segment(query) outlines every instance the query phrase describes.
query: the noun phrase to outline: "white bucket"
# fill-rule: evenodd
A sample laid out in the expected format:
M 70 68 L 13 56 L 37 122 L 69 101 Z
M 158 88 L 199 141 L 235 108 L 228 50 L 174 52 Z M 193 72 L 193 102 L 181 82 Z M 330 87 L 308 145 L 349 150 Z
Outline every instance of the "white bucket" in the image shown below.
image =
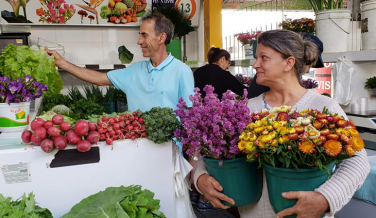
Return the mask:
M 362 2 L 361 5 L 361 21 L 362 19 L 361 26 L 362 49 L 363 50 L 365 50 L 376 49 L 376 0 L 367 0 L 369 1 Z
M 30 102 L 23 102 L 19 103 L 12 103 L 9 105 L 6 103 L 0 103 L 0 132 L 19 132 L 24 130 L 28 128 L 29 123 L 30 109 Z
M 337 9 L 328 10 L 320 11 L 316 12 L 316 35 L 323 43 L 324 51 L 322 52 L 326 53 L 343 52 L 348 51 L 348 39 L 350 31 L 350 27 L 351 11 L 349 10 Z
M 246 60 L 248 58 L 253 58 L 253 49 L 252 45 L 248 44 L 246 44 L 242 47 L 244 47 L 244 52 Z

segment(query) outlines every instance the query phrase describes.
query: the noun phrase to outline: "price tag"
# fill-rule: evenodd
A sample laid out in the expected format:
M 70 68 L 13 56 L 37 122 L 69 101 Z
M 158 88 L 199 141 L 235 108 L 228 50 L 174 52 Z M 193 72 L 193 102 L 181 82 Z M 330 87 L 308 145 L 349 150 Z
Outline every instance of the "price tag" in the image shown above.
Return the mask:
M 196 60 L 192 60 L 194 61 L 185 61 L 185 64 L 189 66 L 190 67 L 198 67 L 198 61 Z
M 18 183 L 31 182 L 30 168 L 30 164 L 28 163 L 19 163 L 17 164 L 2 165 L 1 169 L 6 183 L 9 184 Z
M 250 65 L 250 59 L 245 59 L 241 61 L 241 67 L 249 67 Z

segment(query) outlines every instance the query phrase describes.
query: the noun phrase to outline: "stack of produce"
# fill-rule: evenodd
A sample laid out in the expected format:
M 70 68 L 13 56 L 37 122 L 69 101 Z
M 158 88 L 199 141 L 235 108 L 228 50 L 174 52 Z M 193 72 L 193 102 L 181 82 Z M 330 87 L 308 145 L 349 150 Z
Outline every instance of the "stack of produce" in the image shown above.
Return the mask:
M 32 143 L 35 145 L 40 145 L 42 150 L 48 153 L 52 151 L 54 148 L 58 148 L 60 150 L 64 150 L 67 146 L 68 143 L 73 145 L 77 145 L 77 150 L 81 152 L 85 152 L 90 150 L 92 144 L 96 144 L 99 140 L 99 133 L 96 131 L 97 127 L 95 123 L 89 122 L 82 120 L 76 122 L 72 130 L 70 122 L 64 121 L 64 117 L 60 114 L 56 114 L 58 115 L 53 116 L 51 120 L 46 121 L 41 118 L 37 118 L 32 121 L 30 125 L 32 131 L 26 129 L 22 134 L 21 138 L 24 143 Z

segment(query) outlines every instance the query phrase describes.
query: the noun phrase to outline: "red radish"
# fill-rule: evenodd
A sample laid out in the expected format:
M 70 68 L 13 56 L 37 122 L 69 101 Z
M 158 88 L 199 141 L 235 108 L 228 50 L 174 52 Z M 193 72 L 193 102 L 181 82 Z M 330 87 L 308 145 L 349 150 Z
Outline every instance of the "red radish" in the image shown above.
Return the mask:
M 46 152 L 47 153 L 51 152 L 54 148 L 54 145 L 52 140 L 50 139 L 44 139 L 41 143 L 40 145 L 42 150 Z
M 48 134 L 53 137 L 56 137 L 60 135 L 60 129 L 58 127 L 54 126 L 50 127 L 47 131 Z
M 64 121 L 60 123 L 60 127 L 61 131 L 66 132 L 68 132 L 71 128 L 71 124 L 68 122 Z
M 88 121 L 87 123 L 85 120 L 81 120 L 77 122 L 74 126 L 74 130 L 77 136 L 83 136 L 87 134 L 89 129 Z
M 97 144 L 98 140 L 99 142 L 100 134 L 96 131 L 90 131 L 87 136 L 86 139 L 88 141 L 92 144 Z
M 128 125 L 132 122 L 130 120 L 126 120 L 125 123 L 127 125 Z
M 91 149 L 91 145 L 89 141 L 85 140 L 81 140 L 77 145 L 77 150 L 80 152 L 86 152 L 90 150 Z
M 147 137 L 147 133 L 146 132 L 142 132 L 141 135 L 141 137 L 145 137 L 146 138 Z
M 44 139 L 37 138 L 35 134 L 33 133 L 31 136 L 31 140 L 32 144 L 36 145 L 40 145 L 43 140 Z
M 127 125 L 125 128 L 125 130 L 129 132 L 130 131 L 132 131 L 134 127 L 131 125 Z
M 104 134 L 104 129 L 102 127 L 98 127 L 98 130 L 97 131 L 102 134 L 103 132 Z
M 37 127 L 34 131 L 33 135 L 35 135 L 35 137 L 41 140 L 45 139 L 46 137 L 47 139 L 47 130 L 43 127 Z
M 112 145 L 113 144 L 113 140 L 111 138 L 107 138 L 106 141 L 107 146 L 108 145 Z
M 51 127 L 53 126 L 53 122 L 51 120 L 48 120 L 44 123 L 43 127 L 47 129 L 47 130 Z
M 94 122 L 90 122 L 88 123 L 89 127 L 89 131 L 93 131 L 97 130 L 97 126 Z
M 137 112 L 134 111 L 132 114 L 133 116 L 137 116 Z
M 107 117 L 105 116 L 103 116 L 102 119 L 103 122 L 106 122 L 107 121 Z
M 130 116 L 129 119 L 130 121 L 134 121 L 135 120 L 133 116 Z
M 77 136 L 73 130 L 69 130 L 66 135 L 67 137 L 68 142 L 71 144 L 75 145 L 81 140 L 79 136 Z
M 125 120 L 125 116 L 120 116 L 119 119 L 119 121 L 124 121 Z
M 138 120 L 139 123 L 143 123 L 144 121 L 144 120 L 141 116 Z
M 105 134 L 100 134 L 100 140 L 103 141 L 107 138 L 106 137 Z
M 116 123 L 116 120 L 113 118 L 109 118 L 109 123 L 112 125 Z
M 114 125 L 113 123 L 113 129 L 115 130 L 119 130 L 120 128 L 120 127 L 119 123 L 115 123 Z
M 126 115 L 124 115 L 127 120 L 130 116 L 130 114 L 126 113 L 124 114 Z
M 54 139 L 54 143 L 55 147 L 59 149 L 60 150 L 64 150 L 67 146 L 67 137 L 63 136 L 59 136 Z
M 42 118 L 38 118 L 34 119 L 31 123 L 30 126 L 33 131 L 35 131 L 35 129 L 39 127 L 43 127 L 43 126 L 45 122 Z
M 23 131 L 23 132 L 21 136 L 23 142 L 25 143 L 29 143 L 31 142 L 31 138 L 32 132 L 28 130 L 27 130 Z
M 125 133 L 124 136 L 126 139 L 130 139 L 131 137 L 132 136 L 128 133 Z
M 53 140 L 58 137 L 62 136 L 64 136 L 60 134 L 57 136 L 51 136 L 52 141 Z
M 52 122 L 56 125 L 60 125 L 62 121 L 63 122 L 64 121 L 64 117 L 60 114 L 57 114 L 52 117 Z
M 131 136 L 131 140 L 133 141 L 136 140 L 137 136 L 136 135 L 132 135 L 134 136 Z

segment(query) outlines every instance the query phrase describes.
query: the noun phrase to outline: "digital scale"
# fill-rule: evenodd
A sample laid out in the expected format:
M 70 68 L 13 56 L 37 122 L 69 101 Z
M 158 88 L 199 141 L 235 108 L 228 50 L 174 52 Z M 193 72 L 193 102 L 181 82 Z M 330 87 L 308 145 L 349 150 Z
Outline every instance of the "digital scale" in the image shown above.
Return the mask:
M 368 110 L 366 111 L 358 111 L 346 112 L 346 116 L 347 115 L 349 120 L 351 120 L 358 129 L 361 138 L 364 140 L 366 148 L 376 150 L 376 110 Z

